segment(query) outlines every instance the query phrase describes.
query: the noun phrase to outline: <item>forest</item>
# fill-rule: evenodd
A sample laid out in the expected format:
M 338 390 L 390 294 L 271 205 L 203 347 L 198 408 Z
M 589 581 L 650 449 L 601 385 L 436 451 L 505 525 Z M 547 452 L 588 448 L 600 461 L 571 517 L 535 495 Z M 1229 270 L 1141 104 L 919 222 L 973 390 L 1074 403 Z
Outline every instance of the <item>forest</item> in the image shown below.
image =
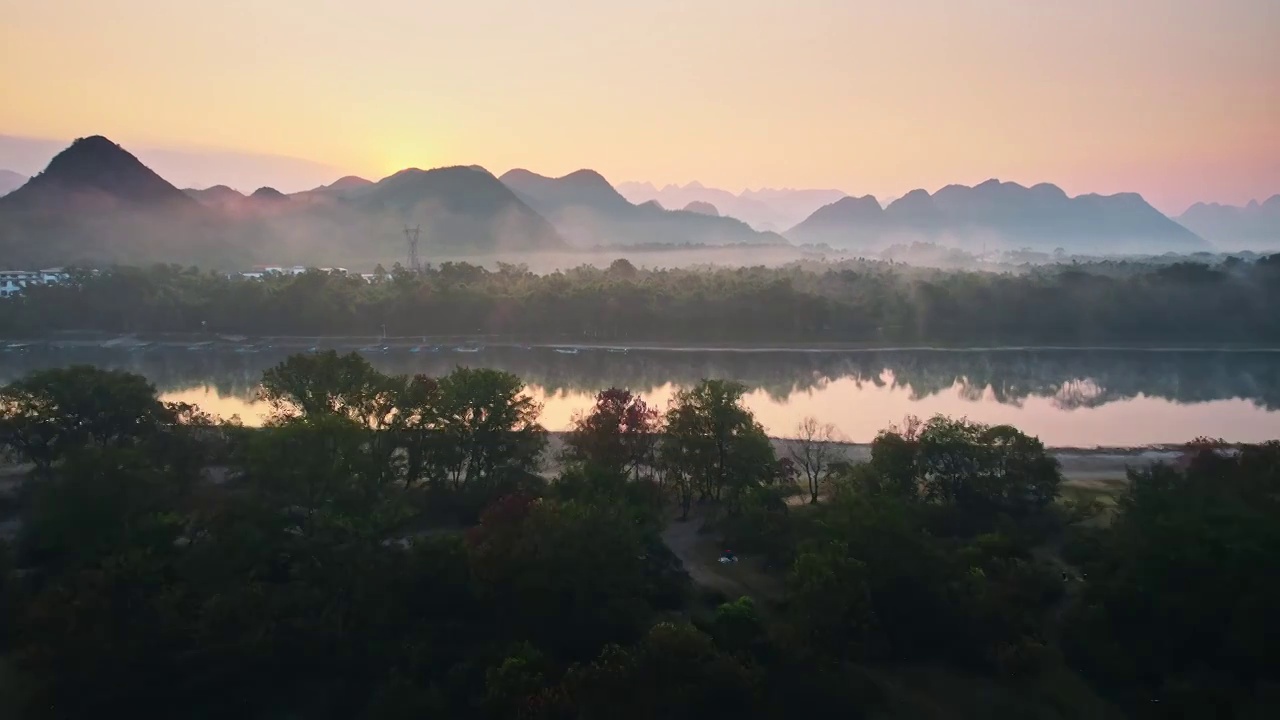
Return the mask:
M 587 266 L 539 275 L 522 266 L 499 264 L 497 269 L 448 262 L 417 272 L 379 269 L 371 283 L 356 275 L 313 271 L 300 275 L 247 279 L 174 266 L 126 267 L 75 274 L 70 282 L 29 288 L 23 296 L 0 302 L 0 333 L 10 337 L 33 337 L 61 331 L 270 336 L 467 337 L 509 342 L 763 344 L 846 343 L 870 346 L 903 345 L 987 346 L 1003 345 L 1110 346 L 1255 346 L 1280 341 L 1280 255 L 1251 261 L 1228 258 L 1220 263 L 1106 261 L 1026 267 L 1024 272 L 984 272 L 917 268 L 893 262 L 862 260 L 833 263 L 797 263 L 783 267 L 646 269 L 620 258 L 606 268 Z
M 1268 571 L 1280 551 L 1280 442 L 1243 446 L 1202 439 L 1187 445 L 1183 462 L 1133 472 L 1114 504 L 1071 494 L 1042 442 L 1015 429 L 941 417 L 905 420 L 877 436 L 868 463 L 848 463 L 827 443 L 819 421 L 780 458 L 730 380 L 704 380 L 657 409 L 621 387 L 605 390 L 575 418 L 554 477 L 545 471 L 547 435 L 519 377 L 498 370 L 460 368 L 438 376 L 384 374 L 358 354 L 319 353 L 290 356 L 263 373 L 260 392 L 272 409 L 266 427 L 251 429 L 160 398 L 138 374 L 83 365 L 35 371 L 0 388 L 0 442 L 8 463 L 0 514 L 16 531 L 0 548 L 0 714 L 24 718 L 425 718 L 933 718 L 1263 717 L 1279 703 L 1280 576 Z

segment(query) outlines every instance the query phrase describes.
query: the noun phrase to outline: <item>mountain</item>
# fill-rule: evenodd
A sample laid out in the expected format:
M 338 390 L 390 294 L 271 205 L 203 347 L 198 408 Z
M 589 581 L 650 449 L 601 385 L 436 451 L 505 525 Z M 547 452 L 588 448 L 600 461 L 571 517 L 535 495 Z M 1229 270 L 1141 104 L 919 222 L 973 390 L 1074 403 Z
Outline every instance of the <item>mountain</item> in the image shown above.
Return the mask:
M 289 202 L 290 197 L 273 188 L 264 186 L 253 192 L 249 197 L 250 200 L 260 203 L 272 203 Z
M 0 198 L 0 256 L 9 267 L 28 268 L 75 264 L 97 264 L 123 262 L 204 262 L 229 253 L 219 242 L 220 229 L 213 213 L 140 162 L 135 156 L 102 136 L 79 139 L 53 158 L 45 169 L 18 189 Z
M 298 158 L 256 153 L 205 149 L 140 146 L 131 148 L 131 152 L 146 165 L 178 187 L 208 187 L 220 184 L 246 190 L 262 186 L 271 186 L 288 193 L 313 187 L 343 174 L 342 170 L 329 165 Z M 67 147 L 69 140 L 0 135 L 0 166 L 25 175 L 34 175 L 47 165 L 50 159 Z
M 6 195 L 26 183 L 29 178 L 18 173 L 8 170 L 0 169 L 0 196 Z
M 245 195 L 225 185 L 218 185 L 203 189 L 196 189 L 190 188 L 183 190 L 187 195 L 205 205 L 214 206 L 230 206 L 241 203 L 247 199 Z
M 404 226 L 421 226 L 423 255 L 480 255 L 500 251 L 562 248 L 565 244 L 554 228 L 489 172 L 466 167 L 403 171 L 374 184 L 346 178 L 328 187 L 326 193 L 289 196 L 265 186 L 247 197 L 226 185 L 182 192 L 121 147 L 102 137 L 80 139 L 54 157 L 45 170 L 14 192 L 0 198 L 0 264 L 17 268 L 77 265 L 176 263 L 235 270 L 257 264 L 366 265 L 404 258 Z
M 351 175 L 340 178 L 331 184 L 318 189 L 337 191 L 347 191 L 355 189 L 367 187 L 374 183 L 364 178 Z
M 556 249 L 566 244 L 554 227 L 488 171 L 481 168 L 456 166 L 430 170 L 412 169 L 403 170 L 368 187 L 342 202 L 352 210 L 380 221 L 385 226 L 398 225 L 397 232 L 405 226 L 420 226 L 424 247 L 478 253 Z
M 1216 245 L 1220 249 L 1229 251 L 1244 250 L 1269 251 L 1280 250 L 1280 193 L 1259 204 L 1256 200 L 1243 207 L 1217 204 L 1197 203 L 1177 218 L 1178 222 Z
M 10 206 L 24 205 L 59 204 L 71 199 L 89 199 L 108 202 L 125 202 L 140 206 L 156 206 L 169 205 L 180 207 L 195 204 L 192 199 L 144 165 L 133 155 L 104 137 L 94 136 L 76 140 L 71 146 L 54 157 L 44 171 L 32 178 L 22 187 L 3 198 Z
M 693 202 L 707 203 L 715 206 L 720 214 L 742 220 L 758 230 L 769 231 L 782 231 L 795 225 L 820 207 L 840 199 L 846 194 L 838 190 L 774 189 L 747 190 L 739 194 L 716 188 L 709 188 L 695 181 L 683 186 L 673 184 L 658 188 L 650 183 L 620 183 L 617 190 L 630 201 L 638 204 L 657 199 L 665 207 L 686 207 Z
M 716 206 L 710 203 L 702 201 L 692 201 L 682 209 L 686 212 L 690 212 L 717 217 L 721 215 Z
M 669 211 L 653 200 L 637 206 L 615 190 L 602 175 L 592 170 L 580 170 L 560 178 L 549 178 L 521 168 L 504 173 L 500 180 L 539 213 L 550 220 L 570 243 L 582 247 L 658 244 L 697 245 L 758 244 L 785 244 L 785 239 L 774 233 L 760 233 L 739 220 L 682 210 Z
M 952 184 L 932 194 L 921 189 L 913 190 L 881 209 L 873 197 L 846 198 L 816 211 L 786 234 L 796 243 L 819 243 L 856 250 L 879 250 L 897 243 L 920 241 L 996 249 L 1029 248 L 1042 251 L 1057 250 L 1110 254 L 1201 251 L 1210 247 L 1202 238 L 1160 213 L 1137 194 L 1067 196 L 1060 188 L 1045 182 L 1029 188 L 1015 183 L 990 180 L 973 187 Z
M 372 186 L 373 182 L 364 178 L 352 175 L 347 175 L 327 185 L 321 185 L 310 190 L 294 193 L 291 197 L 307 199 L 313 199 L 319 197 L 349 197 L 360 193 Z

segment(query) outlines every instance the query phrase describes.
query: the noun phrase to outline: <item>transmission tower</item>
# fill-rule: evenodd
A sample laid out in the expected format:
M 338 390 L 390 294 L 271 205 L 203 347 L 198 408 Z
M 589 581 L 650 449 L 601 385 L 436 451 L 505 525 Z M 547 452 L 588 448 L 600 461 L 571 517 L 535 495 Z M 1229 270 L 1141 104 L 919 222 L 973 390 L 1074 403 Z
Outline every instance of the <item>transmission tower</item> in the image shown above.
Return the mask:
M 404 232 L 408 247 L 408 268 L 415 273 L 421 271 L 420 261 L 418 255 L 418 247 L 420 232 L 419 225 L 411 229 L 406 226 Z

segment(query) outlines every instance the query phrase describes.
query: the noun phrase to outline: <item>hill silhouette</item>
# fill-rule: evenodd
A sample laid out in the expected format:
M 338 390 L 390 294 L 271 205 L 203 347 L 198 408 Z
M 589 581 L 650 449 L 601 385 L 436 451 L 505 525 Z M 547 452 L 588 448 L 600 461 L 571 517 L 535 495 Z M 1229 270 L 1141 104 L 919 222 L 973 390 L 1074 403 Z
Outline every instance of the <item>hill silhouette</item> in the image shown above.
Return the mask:
M 551 221 L 569 242 L 580 247 L 615 246 L 651 244 L 703 245 L 758 244 L 785 244 L 785 239 L 773 233 L 759 232 L 737 219 L 681 210 L 669 211 L 652 201 L 637 206 L 621 195 L 603 176 L 593 170 L 580 170 L 559 178 L 549 178 L 521 168 L 504 173 L 500 180 L 533 208 Z
M 207 264 L 246 256 L 224 241 L 225 231 L 214 213 L 143 165 L 135 156 L 102 136 L 84 137 L 53 157 L 46 169 L 15 191 L 0 198 L 0 253 L 6 266 L 18 268 L 119 263 L 179 262 Z
M 1213 243 L 1221 250 L 1249 250 L 1264 251 L 1280 249 L 1280 193 L 1260 203 L 1255 200 L 1242 207 L 1212 203 L 1197 203 L 1177 218 L 1178 222 Z
M 199 189 L 190 188 L 183 190 L 187 195 L 206 205 L 218 206 L 239 203 L 246 200 L 246 196 L 238 191 L 225 185 L 217 185 L 209 188 Z
M 144 165 L 126 150 L 101 135 L 79 139 L 52 159 L 46 169 L 3 199 L 10 206 L 25 205 L 60 204 L 72 199 L 106 200 L 131 203 L 141 206 L 167 206 L 182 207 L 195 204 L 192 199 Z
M 683 208 L 683 211 L 718 217 L 721 215 L 716 207 L 711 203 L 703 201 L 692 201 Z
M 289 196 L 264 186 L 248 197 L 226 186 L 180 191 L 114 142 L 97 136 L 79 140 L 56 155 L 43 172 L 0 200 L 0 263 L 7 267 L 24 268 L 70 265 L 177 263 L 238 270 L 253 264 L 370 265 L 403 257 L 403 226 L 421 225 L 423 254 L 472 255 L 499 251 L 557 249 L 566 245 L 554 228 L 487 171 L 463 167 L 403 171 L 376 183 L 348 176 L 315 192 Z M 291 202 L 292 197 L 305 197 L 309 202 Z
M 0 196 L 5 195 L 20 187 L 28 181 L 28 177 L 10 170 L 0 169 Z
M 842 198 L 846 194 L 838 190 L 775 188 L 749 189 L 737 194 L 722 189 L 704 186 L 696 180 L 685 185 L 670 184 L 659 188 L 650 183 L 620 183 L 617 190 L 633 203 L 641 203 L 655 199 L 665 206 L 686 208 L 691 202 L 704 202 L 715 206 L 719 214 L 744 221 L 757 230 L 781 232 L 794 226 L 819 208 Z
M 1070 252 L 1109 253 L 1193 252 L 1207 249 L 1209 243 L 1159 212 L 1136 194 L 1067 196 L 1060 188 L 1045 182 L 1029 188 L 1015 183 L 990 180 L 973 187 L 951 184 L 932 194 L 917 188 L 881 209 L 873 197 L 847 198 L 819 209 L 787 233 L 788 238 L 801 243 L 821 243 L 854 250 L 878 250 L 900 242 L 927 241 L 968 246 L 972 251 L 979 243 L 991 249 L 1031 249 L 1050 252 L 1060 248 Z
M 456 166 L 429 170 L 405 169 L 363 189 L 342 203 L 350 210 L 377 221 L 387 228 L 409 225 L 420 225 L 424 247 L 445 250 L 484 253 L 498 251 L 560 249 L 566 244 L 554 227 L 494 176 L 481 168 Z
M 289 201 L 289 196 L 271 187 L 261 187 L 254 191 L 248 198 L 252 201 L 263 203 L 276 203 Z
M 360 193 L 372 186 L 373 182 L 364 178 L 352 175 L 348 175 L 340 178 L 330 184 L 319 186 L 310 190 L 292 194 L 290 197 L 306 199 L 341 197 L 349 197 Z

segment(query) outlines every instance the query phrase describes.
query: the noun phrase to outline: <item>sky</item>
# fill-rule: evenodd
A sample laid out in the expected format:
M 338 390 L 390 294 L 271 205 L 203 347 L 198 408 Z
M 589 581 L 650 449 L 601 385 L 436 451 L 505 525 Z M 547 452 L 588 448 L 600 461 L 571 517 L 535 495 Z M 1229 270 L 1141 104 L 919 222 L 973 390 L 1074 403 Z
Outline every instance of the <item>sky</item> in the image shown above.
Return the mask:
M 0 0 L 0 134 L 56 138 L 103 134 L 124 145 L 204 148 L 299 157 L 375 179 L 405 167 L 478 164 L 498 173 L 517 166 L 556 176 L 587 166 L 619 181 L 699 182 L 736 191 L 746 187 L 822 187 L 882 197 L 995 177 L 1024 183 L 1055 182 L 1070 193 L 1136 191 L 1169 213 L 1201 200 L 1238 204 L 1280 193 L 1280 0 L 360 0 Z

